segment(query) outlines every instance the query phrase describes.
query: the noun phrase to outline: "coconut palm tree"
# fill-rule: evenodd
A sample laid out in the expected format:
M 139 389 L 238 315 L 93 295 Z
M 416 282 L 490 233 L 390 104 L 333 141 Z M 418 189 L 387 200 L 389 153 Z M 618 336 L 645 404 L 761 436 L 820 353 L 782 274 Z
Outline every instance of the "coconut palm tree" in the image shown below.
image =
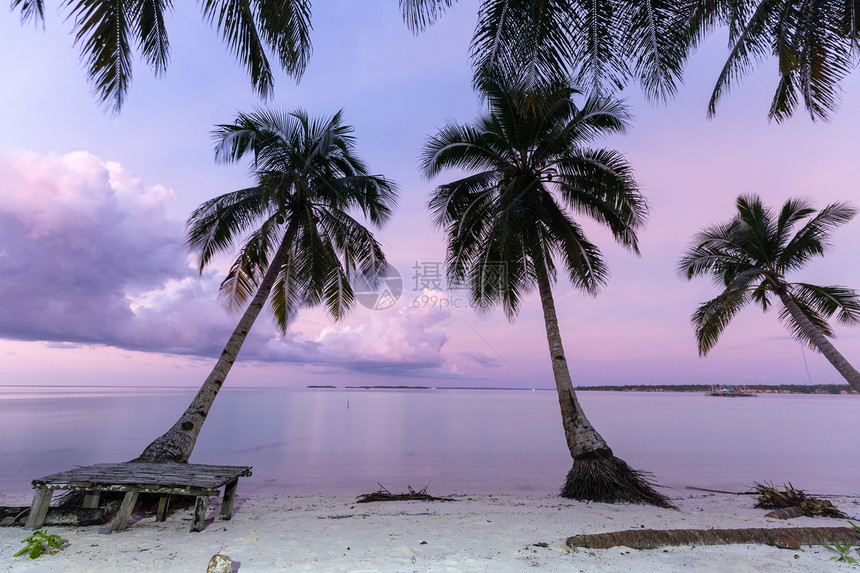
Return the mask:
M 172 0 L 68 0 L 61 3 L 73 25 L 74 42 L 79 46 L 88 77 L 98 98 L 112 111 L 120 112 L 132 78 L 133 43 L 147 63 L 159 75 L 167 69 L 170 53 L 168 34 L 165 21 L 174 6 Z M 261 96 L 268 97 L 272 91 L 274 81 L 266 49 L 273 51 L 286 72 L 298 79 L 303 73 L 311 52 L 310 31 L 310 0 L 203 0 L 199 2 L 205 19 L 216 26 L 225 43 L 250 74 L 252 84 Z M 11 10 L 19 9 L 22 22 L 44 22 L 44 0 L 11 0 Z
M 768 116 L 779 123 L 793 115 L 801 101 L 812 119 L 827 119 L 839 104 L 841 80 L 857 66 L 860 41 L 860 18 L 855 2 L 848 0 L 716 0 L 692 3 L 691 30 L 693 38 L 701 38 L 716 27 L 727 27 L 729 31 L 729 55 L 713 90 L 708 109 L 710 115 L 715 114 L 717 102 L 732 86 L 735 81 L 748 74 L 762 61 L 771 55 L 776 61 L 779 78 Z
M 617 151 L 584 147 L 600 135 L 624 131 L 627 117 L 621 104 L 593 96 L 578 108 L 571 99 L 574 92 L 567 83 L 538 84 L 497 74 L 486 77 L 481 86 L 490 110 L 469 124 L 449 123 L 427 141 L 422 152 L 422 171 L 430 179 L 446 169 L 462 169 L 469 175 L 437 187 L 428 205 L 447 238 L 447 271 L 450 280 L 467 286 L 478 309 L 486 311 L 499 304 L 511 321 L 518 314 L 523 297 L 537 286 L 542 306 L 552 366 L 566 439 L 574 463 L 560 494 L 577 499 L 612 502 L 645 502 L 664 506 L 668 503 L 641 474 L 613 455 L 612 450 L 585 416 L 574 390 L 562 343 L 552 291 L 559 263 L 573 286 L 594 295 L 607 280 L 607 268 L 598 248 L 590 241 L 572 215 L 585 215 L 608 227 L 618 242 L 638 254 L 637 231 L 645 221 L 647 207 L 635 184 L 630 166 Z
M 836 227 L 851 220 L 858 211 L 845 203 L 832 203 L 816 213 L 807 200 L 789 199 L 777 214 L 765 207 L 757 195 L 742 196 L 736 200 L 737 213 L 729 222 L 709 227 L 695 235 L 693 245 L 682 258 L 678 267 L 680 274 L 688 279 L 708 274 L 724 289 L 717 297 L 700 305 L 691 318 L 695 330 L 700 355 L 706 355 L 715 345 L 719 337 L 734 316 L 747 304 L 755 303 L 767 312 L 774 296 L 782 303 L 778 318 L 796 339 L 823 354 L 854 389 L 860 391 L 860 375 L 827 339 L 834 336 L 827 320 L 835 315 L 837 322 L 848 325 L 860 323 L 860 297 L 856 291 L 842 286 L 821 286 L 787 280 L 788 273 L 799 269 L 813 257 L 823 255 L 829 244 L 829 235 Z M 793 234 L 794 226 L 805 220 L 805 224 Z
M 693 7 L 687 2 L 655 0 L 483 0 L 480 4 L 478 19 L 471 46 L 477 86 L 486 71 L 506 66 L 534 79 L 573 78 L 575 85 L 587 87 L 591 94 L 610 94 L 635 77 L 648 97 L 663 101 L 675 93 L 692 41 L 688 25 Z M 404 20 L 414 32 L 422 31 L 435 22 L 457 0 L 400 0 Z
M 278 327 L 285 332 L 289 321 L 301 307 L 323 306 L 332 317 L 339 320 L 355 301 L 349 279 L 353 273 L 372 280 L 386 268 L 385 256 L 374 236 L 349 213 L 357 210 L 376 227 L 388 220 L 396 200 L 396 185 L 382 177 L 368 174 L 367 168 L 354 153 L 353 128 L 344 124 L 341 111 L 330 118 L 310 119 L 304 111 L 285 112 L 258 110 L 250 114 L 239 114 L 234 123 L 217 127 L 215 159 L 231 163 L 251 154 L 256 177 L 255 186 L 225 194 L 203 203 L 188 219 L 188 245 L 198 255 L 200 272 L 218 254 L 232 251 L 236 240 L 245 239 L 221 288 L 221 294 L 235 307 L 250 302 L 216 364 L 194 399 L 170 430 L 150 444 L 139 457 L 141 461 L 187 461 L 208 412 L 254 322 L 268 300 Z

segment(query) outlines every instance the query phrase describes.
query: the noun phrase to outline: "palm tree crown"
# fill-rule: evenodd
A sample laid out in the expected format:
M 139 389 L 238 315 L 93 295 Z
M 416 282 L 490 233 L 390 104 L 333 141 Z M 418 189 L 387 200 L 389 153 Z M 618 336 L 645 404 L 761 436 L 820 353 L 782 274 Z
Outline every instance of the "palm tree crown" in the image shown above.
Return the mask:
M 554 277 L 554 257 L 561 260 L 572 284 L 594 295 L 609 276 L 598 248 L 590 241 L 570 213 L 584 214 L 609 227 L 618 242 L 638 253 L 637 230 L 644 222 L 647 210 L 644 198 L 639 194 L 629 165 L 617 151 L 582 147 L 602 135 L 625 130 L 627 117 L 622 105 L 607 99 L 590 96 L 580 108 L 570 98 L 576 93 L 568 84 L 557 82 L 543 86 L 496 77 L 486 79 L 482 86 L 489 104 L 489 112 L 467 125 L 449 124 L 427 142 L 422 155 L 423 173 L 430 178 L 447 168 L 458 168 L 477 173 L 438 187 L 429 204 L 437 223 L 448 235 L 448 274 L 453 280 L 467 283 L 479 308 L 488 309 L 499 303 L 510 318 L 516 316 L 523 293 L 534 286 L 538 265 Z M 504 263 L 504 278 L 488 264 Z
M 829 244 L 829 235 L 836 227 L 849 221 L 855 216 L 857 210 L 845 203 L 833 203 L 816 213 L 807 200 L 789 199 L 778 213 L 765 207 L 758 196 L 738 196 L 736 216 L 728 222 L 707 228 L 695 236 L 693 245 L 681 259 L 678 271 L 688 279 L 709 274 L 724 290 L 717 297 L 701 305 L 692 316 L 700 354 L 707 354 L 736 313 L 745 305 L 755 303 L 766 311 L 772 304 L 772 295 L 792 301 L 817 330 L 826 336 L 834 336 L 827 320 L 835 315 L 839 324 L 857 324 L 860 320 L 860 299 L 855 291 L 841 286 L 820 286 L 799 282 L 788 282 L 786 275 L 801 268 L 813 257 L 822 255 Z M 815 348 L 809 334 L 784 304 L 778 317 L 795 338 Z M 793 234 L 794 227 L 805 219 L 809 220 Z
M 132 78 L 133 43 L 156 74 L 164 73 L 168 65 L 170 50 L 166 21 L 173 7 L 173 0 L 66 0 L 62 4 L 72 22 L 75 41 L 79 46 L 89 79 L 98 98 L 112 111 L 120 112 Z M 288 74 L 300 79 L 311 53 L 310 30 L 310 0 L 269 1 L 265 0 L 201 0 L 200 5 L 205 19 L 217 27 L 225 43 L 250 74 L 252 83 L 261 96 L 268 97 L 273 89 L 273 75 L 266 51 L 272 51 Z M 19 8 L 22 21 L 44 22 L 44 0 L 11 0 L 11 9 Z
M 251 114 L 240 114 L 233 124 L 219 126 L 216 132 L 216 159 L 230 163 L 252 153 L 257 185 L 225 194 L 203 203 L 189 218 L 188 245 L 198 254 L 201 271 L 217 253 L 232 251 L 234 242 L 244 235 L 245 240 L 222 286 L 221 293 L 233 306 L 240 306 L 254 292 L 279 244 L 287 245 L 270 301 L 276 320 L 282 330 L 299 307 L 312 307 L 322 303 L 334 318 L 340 319 L 355 300 L 349 280 L 354 272 L 376 277 L 386 266 L 385 257 L 379 244 L 370 232 L 350 215 L 349 211 L 360 210 L 372 224 L 379 226 L 388 219 L 395 201 L 396 184 L 379 176 L 369 175 L 363 162 L 354 155 L 352 128 L 343 124 L 341 111 L 330 118 L 311 120 L 304 111 L 282 112 L 259 110 Z
M 709 103 L 709 115 L 713 115 L 719 100 L 736 80 L 749 73 L 765 58 L 772 57 L 776 60 L 779 78 L 768 116 L 779 122 L 791 117 L 801 101 L 812 119 L 826 119 L 839 104 L 840 81 L 857 66 L 860 41 L 860 16 L 855 2 L 847 0 L 717 0 L 712 2 L 692 3 L 692 35 L 700 38 L 719 25 L 729 29 L 729 56 L 718 78 Z

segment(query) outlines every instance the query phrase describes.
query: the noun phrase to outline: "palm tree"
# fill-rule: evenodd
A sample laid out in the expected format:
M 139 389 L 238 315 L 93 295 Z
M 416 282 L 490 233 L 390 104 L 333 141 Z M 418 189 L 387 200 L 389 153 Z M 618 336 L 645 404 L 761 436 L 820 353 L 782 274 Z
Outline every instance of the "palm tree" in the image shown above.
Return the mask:
M 253 297 L 216 364 L 189 406 L 169 431 L 150 444 L 140 456 L 139 461 L 187 461 L 208 412 L 254 322 L 267 300 L 282 332 L 300 307 L 324 306 L 330 315 L 339 320 L 355 301 L 349 279 L 353 273 L 374 279 L 387 267 L 379 242 L 349 212 L 357 209 L 376 227 L 388 220 L 396 200 L 396 185 L 380 176 L 369 175 L 366 166 L 354 154 L 353 128 L 343 124 L 341 111 L 328 119 L 309 119 L 304 111 L 281 112 L 258 110 L 251 114 L 240 114 L 233 124 L 221 125 L 216 131 L 216 160 L 234 162 L 252 153 L 257 185 L 222 195 L 203 203 L 189 218 L 187 243 L 198 256 L 201 272 L 216 254 L 229 252 L 239 237 L 247 237 L 221 286 L 221 294 L 236 307 Z
M 667 498 L 654 491 L 643 475 L 618 459 L 586 417 L 576 397 L 562 343 L 551 286 L 556 278 L 556 262 L 560 263 L 572 284 L 593 296 L 607 280 L 608 272 L 598 247 L 591 243 L 571 214 L 583 214 L 608 227 L 618 242 L 638 254 L 637 231 L 645 221 L 647 204 L 638 191 L 629 165 L 616 150 L 590 149 L 583 146 L 602 134 L 625 131 L 626 115 L 622 106 L 612 101 L 591 96 L 580 109 L 571 99 L 574 92 L 566 82 L 545 85 L 493 75 L 484 78 L 481 87 L 490 110 L 469 124 L 448 124 L 427 142 L 422 152 L 422 170 L 429 179 L 450 168 L 461 169 L 472 174 L 436 188 L 428 206 L 447 237 L 447 270 L 450 280 L 467 286 L 478 309 L 486 311 L 499 304 L 511 321 L 518 314 L 522 297 L 536 286 L 540 295 L 552 365 L 566 439 L 574 463 L 560 494 L 566 497 L 594 501 L 651 503 L 667 507 Z
M 132 78 L 133 42 L 147 63 L 159 75 L 166 70 L 170 54 L 169 40 L 165 20 L 173 8 L 172 0 L 67 0 L 62 4 L 73 24 L 73 32 L 87 70 L 88 77 L 98 98 L 112 111 L 120 112 Z M 252 84 L 263 98 L 272 94 L 273 76 L 266 50 L 274 51 L 284 71 L 298 79 L 303 73 L 311 52 L 310 31 L 310 0 L 269 1 L 265 0 L 201 0 L 200 4 L 204 17 L 210 24 L 214 23 L 228 47 L 249 72 Z M 11 10 L 19 8 L 22 22 L 44 22 L 44 0 L 11 0 Z
M 774 294 L 782 305 L 778 317 L 796 339 L 823 354 L 854 389 L 860 391 L 860 375 L 831 344 L 827 337 L 834 337 L 827 320 L 835 315 L 838 323 L 849 325 L 860 323 L 860 297 L 856 291 L 842 286 L 822 286 L 788 281 L 785 274 L 799 269 L 812 258 L 823 254 L 829 245 L 829 233 L 838 226 L 851 220 L 858 211 L 845 203 L 832 203 L 816 213 L 807 200 L 789 199 L 777 214 L 763 205 L 759 196 L 742 196 L 737 199 L 737 213 L 729 222 L 709 227 L 695 236 L 693 245 L 682 258 L 678 267 L 680 274 L 688 279 L 709 274 L 724 290 L 717 297 L 700 305 L 691 318 L 695 330 L 700 355 L 706 355 L 715 345 L 720 335 L 740 309 L 750 303 L 757 303 L 765 312 L 770 308 Z M 792 236 L 793 227 L 805 219 L 806 223 Z
M 715 114 L 717 102 L 730 88 L 734 81 L 751 72 L 759 62 L 770 56 L 776 59 L 779 78 L 768 116 L 779 122 L 792 116 L 801 101 L 812 119 L 827 119 L 838 106 L 841 80 L 857 66 L 860 41 L 860 16 L 855 2 L 847 0 L 716 0 L 695 3 L 691 18 L 693 36 L 701 38 L 716 27 L 727 27 L 729 31 L 729 55 L 713 90 L 708 109 L 710 115 Z
M 471 46 L 477 87 L 487 70 L 508 67 L 516 73 L 537 79 L 573 78 L 575 85 L 587 87 L 592 94 L 610 94 L 633 78 L 638 79 L 644 92 L 652 99 L 665 100 L 674 94 L 693 40 L 688 33 L 692 7 L 685 2 L 661 0 L 484 0 L 480 4 L 477 24 Z M 433 24 L 457 0 L 400 0 L 404 21 L 416 33 Z

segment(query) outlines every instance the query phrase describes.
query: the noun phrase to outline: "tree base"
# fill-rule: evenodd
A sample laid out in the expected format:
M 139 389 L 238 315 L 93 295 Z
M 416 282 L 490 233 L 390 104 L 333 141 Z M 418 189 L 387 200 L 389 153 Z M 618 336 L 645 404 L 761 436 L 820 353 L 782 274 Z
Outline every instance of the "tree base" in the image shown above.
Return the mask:
M 649 478 L 650 474 L 632 469 L 626 462 L 612 455 L 606 456 L 585 456 L 574 459 L 573 467 L 568 474 L 559 494 L 563 497 L 583 501 L 611 503 L 625 503 L 642 504 L 674 509 L 667 497 L 657 492 Z

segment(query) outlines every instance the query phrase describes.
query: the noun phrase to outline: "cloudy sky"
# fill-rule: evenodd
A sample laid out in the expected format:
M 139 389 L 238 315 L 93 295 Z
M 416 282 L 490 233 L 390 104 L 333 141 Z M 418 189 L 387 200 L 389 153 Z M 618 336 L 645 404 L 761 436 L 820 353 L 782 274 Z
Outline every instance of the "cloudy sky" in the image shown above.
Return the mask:
M 239 317 L 220 306 L 216 294 L 226 261 L 199 275 L 184 246 L 184 221 L 194 207 L 208 198 L 249 184 L 247 165 L 215 165 L 210 134 L 212 127 L 260 104 L 245 76 L 192 3 L 181 3 L 169 23 L 173 56 L 167 74 L 159 79 L 137 61 L 131 90 L 121 116 L 110 116 L 92 97 L 63 17 L 50 11 L 45 30 L 21 26 L 15 13 L 0 18 L 0 259 L 0 384 L 194 385 L 202 381 Z M 475 21 L 476 2 L 463 0 L 437 25 L 416 38 L 403 25 L 395 2 L 325 1 L 314 4 L 314 54 L 300 84 L 279 73 L 270 107 L 305 108 L 315 116 L 341 110 L 355 127 L 359 151 L 372 168 L 401 184 L 400 204 L 393 220 L 377 235 L 403 278 L 403 293 L 395 306 L 375 311 L 359 306 L 340 324 L 316 310 L 302 311 L 285 337 L 278 335 L 267 316 L 260 317 L 228 382 L 235 385 L 380 384 L 552 387 L 544 327 L 537 297 L 529 297 L 513 325 L 499 312 L 477 317 L 463 297 L 434 275 L 445 255 L 442 237 L 430 224 L 424 207 L 434 183 L 420 179 L 415 165 L 422 142 L 449 119 L 468 121 L 482 109 L 470 86 L 468 44 Z M 813 124 L 802 114 L 784 125 L 769 125 L 765 116 L 776 73 L 772 61 L 733 91 L 712 120 L 705 119 L 706 102 L 724 54 L 724 38 L 716 36 L 690 60 L 685 85 L 667 106 L 651 105 L 634 86 L 623 93 L 635 117 L 631 132 L 603 143 L 624 151 L 652 208 L 638 258 L 614 246 L 607 232 L 586 226 L 607 257 L 613 275 L 607 288 L 594 299 L 559 283 L 555 292 L 568 356 L 576 384 L 671 383 L 841 383 L 828 363 L 791 340 L 772 314 L 750 308 L 736 319 L 708 358 L 698 358 L 689 317 L 696 305 L 717 293 L 708 281 L 683 282 L 675 273 L 676 262 L 696 230 L 731 217 L 737 194 L 757 193 L 774 206 L 793 196 L 811 196 L 818 207 L 839 199 L 860 203 L 860 145 L 854 128 L 860 118 L 860 80 L 847 80 L 841 110 L 829 124 Z M 832 252 L 805 268 L 800 280 L 860 288 L 860 223 L 858 219 L 836 232 Z M 851 360 L 860 360 L 860 329 L 837 329 L 836 346 Z

